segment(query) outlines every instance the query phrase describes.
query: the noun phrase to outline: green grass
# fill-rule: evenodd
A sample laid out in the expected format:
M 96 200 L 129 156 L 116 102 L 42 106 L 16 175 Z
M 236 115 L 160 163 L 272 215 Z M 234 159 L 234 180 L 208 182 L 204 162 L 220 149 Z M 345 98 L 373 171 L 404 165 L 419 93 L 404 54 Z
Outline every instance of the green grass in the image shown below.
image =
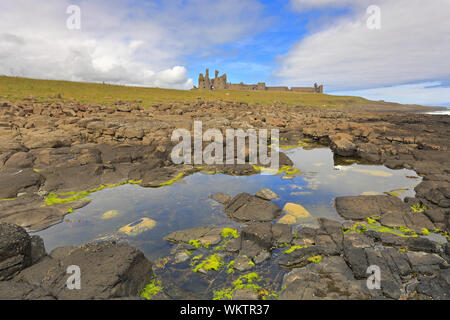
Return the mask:
M 57 95 L 61 95 L 62 99 L 67 100 L 73 99 L 81 103 L 103 104 L 112 105 L 119 100 L 128 101 L 141 100 L 141 105 L 148 106 L 159 103 L 182 101 L 198 101 L 196 99 L 231 101 L 266 104 L 271 104 L 275 102 L 281 102 L 291 105 L 302 105 L 322 107 L 332 107 L 355 106 L 370 103 L 370 101 L 359 97 L 337 96 L 322 94 L 290 92 L 221 90 L 215 91 L 181 90 L 137 87 L 96 83 L 30 79 L 26 78 L 0 76 L 0 99 L 16 101 L 31 97 L 35 98 L 39 102 L 51 102 L 58 101 Z

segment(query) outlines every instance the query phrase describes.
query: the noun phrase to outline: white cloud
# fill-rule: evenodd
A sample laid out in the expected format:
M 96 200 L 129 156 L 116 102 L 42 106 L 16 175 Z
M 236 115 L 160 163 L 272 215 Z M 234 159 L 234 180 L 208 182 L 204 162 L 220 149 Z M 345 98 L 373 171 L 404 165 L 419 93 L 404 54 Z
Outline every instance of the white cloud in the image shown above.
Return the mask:
M 307 36 L 294 45 L 286 55 L 279 57 L 279 67 L 274 73 L 281 83 L 296 85 L 309 85 L 317 81 L 324 84 L 327 91 L 364 89 L 450 79 L 450 21 L 449 17 L 450 1 L 446 0 L 423 1 L 419 0 L 378 0 L 376 4 L 381 7 L 381 30 L 369 30 L 366 26 L 367 17 L 366 10 L 374 1 L 364 0 L 346 0 L 339 3 L 351 9 L 347 15 L 331 20 L 317 32 Z M 294 0 L 291 5 L 298 10 L 309 8 L 323 9 L 332 0 Z M 409 86 L 401 88 L 413 89 Z M 441 88 L 442 92 L 449 89 Z
M 147 2 L 108 0 L 82 0 L 78 1 L 62 0 L 37 1 L 33 0 L 0 1 L 0 74 L 30 77 L 84 81 L 104 81 L 110 83 L 115 83 L 188 89 L 192 88 L 193 82 L 187 75 L 187 70 L 183 65 L 188 55 L 207 50 L 252 34 L 260 30 L 264 23 L 260 16 L 262 7 L 253 0 L 233 0 L 213 2 L 202 0 Z M 67 7 L 75 2 L 81 7 L 81 30 L 68 30 L 65 22 L 69 16 L 66 12 Z
M 387 87 L 367 89 L 351 91 L 344 91 L 332 92 L 333 94 L 342 95 L 347 95 L 360 96 L 372 100 L 382 100 L 407 104 L 433 105 L 436 106 L 441 105 L 450 107 L 450 87 L 443 86 L 441 82 L 424 82 L 426 83 L 409 84 Z
M 305 11 L 316 8 L 333 7 L 341 7 L 345 6 L 349 4 L 360 4 L 365 2 L 365 0 L 358 1 L 352 0 L 337 0 L 339 1 L 333 0 L 292 0 L 291 5 L 294 10 L 301 11 Z

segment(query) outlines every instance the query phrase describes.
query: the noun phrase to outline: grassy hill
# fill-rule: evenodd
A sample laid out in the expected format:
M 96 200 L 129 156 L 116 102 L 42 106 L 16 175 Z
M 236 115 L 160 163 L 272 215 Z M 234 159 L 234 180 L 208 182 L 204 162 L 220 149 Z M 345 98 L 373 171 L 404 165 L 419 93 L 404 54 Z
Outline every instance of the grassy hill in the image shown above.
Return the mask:
M 288 92 L 258 91 L 238 91 L 228 90 L 210 91 L 188 90 L 179 90 L 125 86 L 93 83 L 31 79 L 25 78 L 0 76 L 0 99 L 5 99 L 15 101 L 29 97 L 33 97 L 42 102 L 55 100 L 59 94 L 64 99 L 71 99 L 81 102 L 104 104 L 113 104 L 118 100 L 142 100 L 143 105 L 150 105 L 155 103 L 181 101 L 194 101 L 198 99 L 233 101 L 268 104 L 275 102 L 282 102 L 292 105 L 304 105 L 320 107 L 353 107 L 367 104 L 371 101 L 359 97 L 341 96 L 335 96 L 323 94 Z

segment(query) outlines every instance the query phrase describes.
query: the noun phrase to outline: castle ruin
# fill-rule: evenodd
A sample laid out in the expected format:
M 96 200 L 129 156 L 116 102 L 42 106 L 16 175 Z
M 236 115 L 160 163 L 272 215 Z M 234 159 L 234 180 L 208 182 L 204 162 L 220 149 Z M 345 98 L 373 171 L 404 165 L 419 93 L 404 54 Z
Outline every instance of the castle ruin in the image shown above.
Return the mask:
M 271 87 L 267 86 L 263 81 L 257 84 L 244 84 L 243 82 L 236 84 L 228 83 L 226 74 L 219 76 L 219 71 L 215 70 L 215 78 L 211 80 L 209 76 L 209 69 L 205 69 L 207 70 L 204 76 L 201 72 L 198 81 L 198 89 L 201 90 L 247 90 L 270 91 L 287 91 L 309 93 L 323 93 L 323 85 L 314 84 L 314 87 L 291 87 L 291 88 L 283 86 Z

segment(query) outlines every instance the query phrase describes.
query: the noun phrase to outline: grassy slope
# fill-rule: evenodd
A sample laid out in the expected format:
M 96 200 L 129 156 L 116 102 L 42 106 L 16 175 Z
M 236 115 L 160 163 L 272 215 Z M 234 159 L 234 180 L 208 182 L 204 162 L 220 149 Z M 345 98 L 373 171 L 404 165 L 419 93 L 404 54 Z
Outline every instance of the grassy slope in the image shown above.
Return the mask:
M 11 100 L 20 100 L 27 97 L 33 97 L 41 101 L 52 101 L 58 93 L 65 99 L 73 99 L 80 102 L 111 104 L 118 100 L 142 100 L 143 105 L 149 105 L 155 103 L 179 101 L 194 101 L 198 98 L 213 100 L 236 101 L 254 103 L 270 104 L 276 101 L 286 103 L 290 105 L 304 105 L 322 107 L 350 107 L 367 104 L 368 100 L 357 97 L 336 96 L 320 94 L 288 92 L 256 91 L 236 91 L 222 90 L 218 91 L 176 90 L 123 86 L 103 84 L 47 80 L 41 80 L 13 77 L 0 76 L 0 98 Z

